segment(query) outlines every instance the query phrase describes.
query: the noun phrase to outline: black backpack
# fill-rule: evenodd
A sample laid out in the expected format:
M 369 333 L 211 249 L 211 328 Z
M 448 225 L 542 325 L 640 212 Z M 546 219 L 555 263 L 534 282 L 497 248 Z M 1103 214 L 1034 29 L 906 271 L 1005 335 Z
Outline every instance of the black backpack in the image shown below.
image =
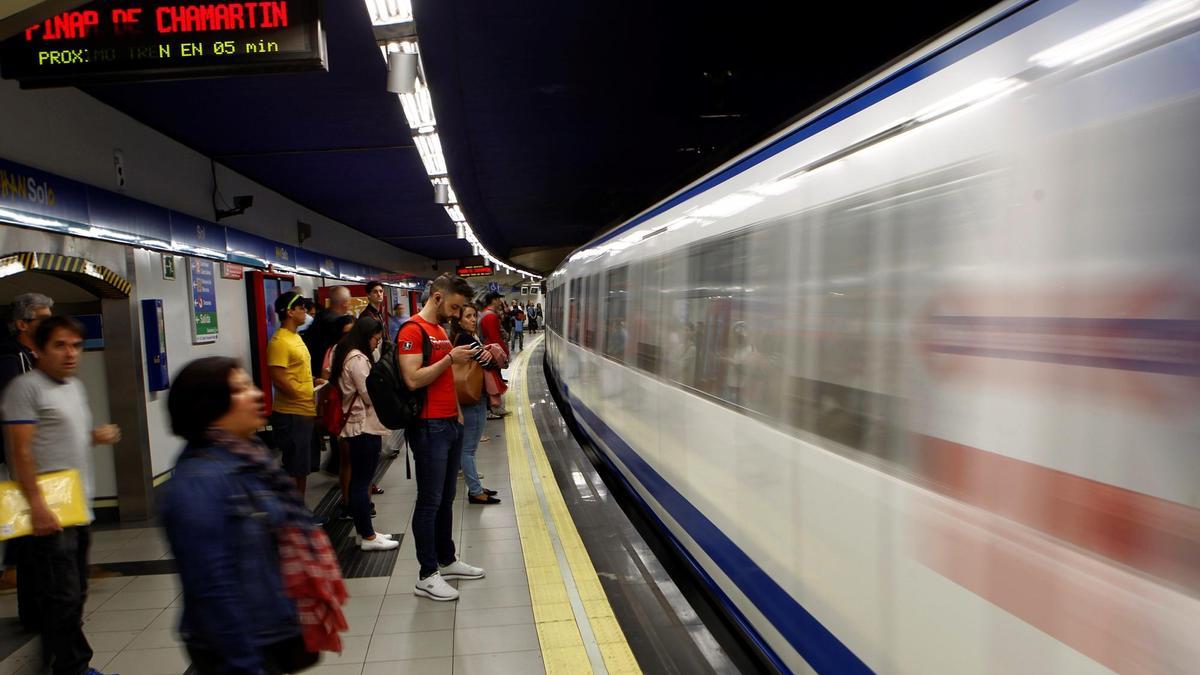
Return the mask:
M 392 430 L 409 429 L 419 420 L 426 398 L 426 388 L 411 390 L 405 383 L 399 367 L 395 344 L 385 341 L 380 344 L 381 355 L 379 359 L 373 366 L 366 380 L 367 389 L 377 417 L 384 426 Z M 432 353 L 432 344 L 424 328 L 417 324 L 422 334 L 422 367 L 428 366 Z M 409 323 L 416 323 L 409 321 L 402 325 L 400 330 Z

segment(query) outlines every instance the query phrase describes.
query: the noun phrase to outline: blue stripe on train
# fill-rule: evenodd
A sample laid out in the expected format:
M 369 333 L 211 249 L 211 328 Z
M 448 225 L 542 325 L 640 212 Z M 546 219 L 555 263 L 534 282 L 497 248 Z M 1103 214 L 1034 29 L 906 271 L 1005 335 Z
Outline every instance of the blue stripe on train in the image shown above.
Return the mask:
M 868 108 L 988 46 L 1067 6 L 1073 4 L 1078 0 L 1042 0 L 1018 5 L 947 47 L 899 71 L 880 83 L 845 102 L 697 185 L 660 204 L 644 214 L 591 241 L 580 249 L 607 241 L 668 210 L 724 182 L 812 136 Z
M 639 454 L 614 432 L 577 398 L 572 396 L 568 399 L 575 414 L 600 437 L 600 441 L 618 457 L 638 481 L 687 533 L 811 666 L 821 673 L 873 673 L 871 669 L 864 663 L 831 632 L 797 602 L 742 550 L 668 482 L 642 459 Z M 715 582 L 704 572 L 708 583 L 718 591 L 727 605 L 736 611 L 736 607 Z M 777 665 L 786 670 L 778 657 L 770 653 Z M 769 652 L 769 647 L 759 638 L 759 645 Z M 738 616 L 749 627 L 744 616 Z

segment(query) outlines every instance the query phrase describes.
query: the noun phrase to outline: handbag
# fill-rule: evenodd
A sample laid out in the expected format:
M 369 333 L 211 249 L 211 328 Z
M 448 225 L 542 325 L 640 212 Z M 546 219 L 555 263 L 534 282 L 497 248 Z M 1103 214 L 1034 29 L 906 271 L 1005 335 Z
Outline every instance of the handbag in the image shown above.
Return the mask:
M 456 390 L 458 401 L 461 405 L 470 406 L 477 404 L 481 399 L 483 391 L 483 368 L 476 360 L 472 359 L 465 363 L 452 365 Z
M 61 471 L 40 474 L 36 481 L 50 509 L 64 528 L 88 524 L 88 505 L 83 493 L 82 483 L 78 469 L 69 469 Z M 18 481 L 0 482 L 0 541 L 33 534 L 30 506 Z

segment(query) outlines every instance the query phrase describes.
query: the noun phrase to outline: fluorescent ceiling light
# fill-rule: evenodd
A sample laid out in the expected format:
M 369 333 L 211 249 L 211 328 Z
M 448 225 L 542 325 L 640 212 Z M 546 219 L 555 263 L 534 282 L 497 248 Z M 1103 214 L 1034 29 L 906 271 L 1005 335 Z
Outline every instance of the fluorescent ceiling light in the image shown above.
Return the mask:
M 741 212 L 763 201 L 763 197 L 757 195 L 741 192 L 735 192 L 708 204 L 698 207 L 688 214 L 694 217 L 707 218 L 726 218 Z
M 378 26 L 399 23 L 409 22 L 413 20 L 412 5 L 411 0 L 365 0 L 373 25 Z
M 1029 59 L 1031 63 L 1048 68 L 1080 64 L 1141 40 L 1176 25 L 1200 18 L 1200 0 L 1166 0 L 1151 3 L 1071 39 L 1036 54 Z
M 438 133 L 415 135 L 414 140 L 421 158 L 429 175 L 445 175 L 447 171 Z
M 448 206 L 444 207 L 451 220 L 462 225 L 466 223 L 466 219 L 460 207 L 456 203 Z

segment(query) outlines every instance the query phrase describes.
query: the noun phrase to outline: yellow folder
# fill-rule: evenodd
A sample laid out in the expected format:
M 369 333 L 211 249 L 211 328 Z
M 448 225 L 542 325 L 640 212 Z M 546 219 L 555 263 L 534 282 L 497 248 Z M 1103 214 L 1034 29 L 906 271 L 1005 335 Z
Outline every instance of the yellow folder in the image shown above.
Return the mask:
M 75 468 L 38 475 L 38 484 L 50 509 L 57 517 L 62 528 L 88 524 L 88 509 L 79 472 Z M 0 541 L 32 534 L 30 507 L 22 489 L 16 481 L 0 482 Z

